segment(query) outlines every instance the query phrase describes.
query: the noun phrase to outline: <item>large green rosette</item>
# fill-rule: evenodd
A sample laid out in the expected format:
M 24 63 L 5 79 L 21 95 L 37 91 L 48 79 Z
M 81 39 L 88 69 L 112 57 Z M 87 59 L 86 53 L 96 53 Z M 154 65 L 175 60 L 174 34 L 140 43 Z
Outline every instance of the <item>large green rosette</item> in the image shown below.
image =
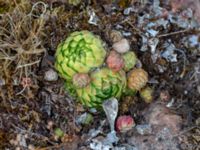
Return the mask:
M 76 73 L 87 73 L 95 68 L 100 67 L 104 62 L 104 60 L 106 56 L 106 51 L 104 48 L 102 40 L 99 37 L 88 31 L 81 31 L 79 32 L 74 32 L 63 42 L 58 46 L 55 57 L 56 57 L 55 67 L 59 73 L 61 77 L 62 77 L 68 81 L 71 81 L 73 77 Z
M 112 70 L 105 67 L 95 71 L 91 74 L 91 83 L 87 86 L 81 89 L 77 89 L 77 94 L 82 104 L 88 107 L 101 108 L 103 101 L 112 97 L 120 98 L 121 95 L 126 86 L 126 79 L 125 72 L 122 70 L 118 72 L 113 72 Z

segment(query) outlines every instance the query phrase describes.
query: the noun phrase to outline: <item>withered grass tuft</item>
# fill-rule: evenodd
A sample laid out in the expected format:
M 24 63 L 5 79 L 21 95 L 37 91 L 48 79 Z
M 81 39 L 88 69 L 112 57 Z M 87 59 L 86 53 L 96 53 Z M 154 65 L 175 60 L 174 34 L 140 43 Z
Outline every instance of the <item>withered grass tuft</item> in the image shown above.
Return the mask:
M 34 75 L 35 69 L 39 63 L 41 58 L 41 55 L 45 53 L 45 49 L 43 45 L 43 40 L 45 36 L 43 29 L 46 21 L 45 19 L 46 9 L 46 4 L 40 1 L 31 6 L 31 1 L 27 0 L 23 0 L 19 1 L 14 1 L 14 6 L 13 10 L 11 10 L 5 13 L 0 14 L 0 80 L 4 81 L 6 93 L 5 94 L 2 88 L 0 95 L 3 98 L 7 97 L 12 98 L 13 93 L 13 86 L 21 84 L 23 78 L 32 78 Z M 24 91 L 28 91 L 30 90 L 28 86 L 23 86 L 17 94 L 24 94 Z

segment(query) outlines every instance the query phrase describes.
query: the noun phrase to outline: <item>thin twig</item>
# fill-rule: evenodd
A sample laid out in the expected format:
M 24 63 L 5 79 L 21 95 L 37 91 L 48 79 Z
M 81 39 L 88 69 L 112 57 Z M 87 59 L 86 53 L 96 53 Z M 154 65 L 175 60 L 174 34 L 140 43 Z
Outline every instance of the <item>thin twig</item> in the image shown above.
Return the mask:
M 37 60 L 37 61 L 30 63 L 22 65 L 17 66 L 16 70 L 17 69 L 24 67 L 31 66 L 40 62 L 40 60 Z
M 26 89 L 26 87 L 22 87 L 24 88 L 19 92 L 15 94 L 18 95 L 19 95 L 23 93 Z
M 199 128 L 200 130 L 200 127 L 196 126 L 191 126 L 193 127 L 190 127 L 182 131 L 177 134 L 176 134 L 172 137 L 177 137 L 186 133 L 190 131 L 191 130 L 196 129 L 194 128 Z
M 45 141 L 47 141 L 52 144 L 56 144 L 55 143 L 49 140 L 49 138 L 43 135 L 36 133 L 29 131 L 31 130 L 26 130 L 19 127 L 13 124 L 12 123 L 12 127 L 21 132 L 22 133 L 26 133 L 30 135 L 31 137 L 34 136 L 40 138 L 41 138 Z
M 184 61 L 183 64 L 183 70 L 180 76 L 182 79 L 184 75 L 186 70 L 186 60 L 187 60 L 185 52 L 180 49 L 175 49 L 175 51 L 177 51 L 181 53 L 182 53 Z
M 131 23 L 129 20 L 125 20 L 125 22 L 129 24 L 138 34 L 139 35 L 141 36 L 142 35 L 146 37 L 147 37 L 144 33 L 137 28 L 132 24 Z
M 160 38 L 173 35 L 184 33 L 192 30 L 193 29 L 184 29 L 186 30 L 182 30 L 174 32 L 163 34 L 157 36 L 157 38 Z
M 31 11 L 28 15 L 32 16 L 37 17 L 43 16 L 46 12 L 47 10 L 47 6 L 44 2 L 40 1 L 38 2 L 36 2 L 32 7 Z M 40 15 L 41 16 L 37 16 L 33 14 L 33 11 L 37 5 L 39 5 L 40 4 L 44 6 L 44 10 L 43 11 Z
M 46 150 L 55 149 L 59 149 L 68 143 L 60 143 L 62 144 L 50 146 L 42 148 L 37 148 L 34 150 Z

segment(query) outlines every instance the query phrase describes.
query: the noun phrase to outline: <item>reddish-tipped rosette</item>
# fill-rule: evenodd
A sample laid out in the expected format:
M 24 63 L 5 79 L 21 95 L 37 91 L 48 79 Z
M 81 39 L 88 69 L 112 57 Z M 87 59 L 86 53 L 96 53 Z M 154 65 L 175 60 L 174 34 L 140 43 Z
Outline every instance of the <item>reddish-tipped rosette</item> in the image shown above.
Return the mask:
M 73 78 L 73 85 L 77 88 L 82 88 L 87 86 L 90 82 L 90 78 L 88 74 L 84 73 L 78 73 L 74 75 Z
M 124 61 L 120 54 L 115 51 L 111 51 L 108 57 L 107 58 L 106 62 L 108 67 L 112 70 L 116 72 L 120 70 L 124 67 Z
M 120 132 L 126 132 L 131 129 L 135 126 L 135 123 L 132 117 L 128 115 L 129 116 L 123 115 L 125 116 L 121 116 L 117 118 L 116 125 L 116 130 Z

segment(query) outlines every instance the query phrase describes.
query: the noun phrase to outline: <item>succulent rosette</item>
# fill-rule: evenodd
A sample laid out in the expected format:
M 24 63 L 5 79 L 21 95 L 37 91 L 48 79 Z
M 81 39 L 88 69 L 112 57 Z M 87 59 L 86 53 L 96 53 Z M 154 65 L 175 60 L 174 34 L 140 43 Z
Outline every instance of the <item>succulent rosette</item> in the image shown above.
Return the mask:
M 58 71 L 62 77 L 68 81 L 72 81 L 73 76 L 77 73 L 87 73 L 95 68 L 100 67 L 104 62 L 105 57 L 106 55 L 106 51 L 104 48 L 102 40 L 89 31 L 81 31 L 79 32 L 74 32 L 63 42 L 58 46 L 56 53 L 56 58 L 55 67 Z
M 127 116 L 126 115 L 118 117 L 116 123 L 116 127 L 117 131 L 122 132 L 127 132 L 127 131 L 132 129 L 135 125 L 134 119 L 130 116 Z
M 107 58 L 106 62 L 108 67 L 112 70 L 116 72 L 122 69 L 124 65 L 124 61 L 120 54 L 115 51 L 111 51 Z
M 122 94 L 128 93 L 134 94 L 145 86 L 147 82 L 148 78 L 148 74 L 144 70 L 140 69 L 133 69 L 127 79 L 125 71 L 127 72 L 135 66 L 136 61 L 136 57 L 134 53 L 129 51 L 130 46 L 127 40 L 123 39 L 119 41 L 118 45 L 115 44 L 113 47 L 115 51 L 110 51 L 109 55 L 104 48 L 103 41 L 99 37 L 88 31 L 80 31 L 78 32 L 74 32 L 68 36 L 68 38 L 60 44 L 57 49 L 55 57 L 56 57 L 55 66 L 56 70 L 59 72 L 60 76 L 64 78 L 66 82 L 65 86 L 71 96 L 77 97 L 82 103 L 84 105 L 91 108 L 101 108 L 103 101 L 108 99 L 114 97 L 119 99 Z
M 140 91 L 139 92 L 142 99 L 147 103 L 151 103 L 153 99 L 153 89 L 149 87 L 146 87 L 144 88 Z
M 127 52 L 122 56 L 124 61 L 124 68 L 123 68 L 126 72 L 133 68 L 135 66 L 137 59 L 137 58 L 134 52 L 130 51 L 128 52 Z
M 91 74 L 91 81 L 89 85 L 81 89 L 77 89 L 77 94 L 79 98 L 83 104 L 84 105 L 88 107 L 93 107 L 97 108 L 101 107 L 103 101 L 112 97 L 114 97 L 119 98 L 121 95 L 123 91 L 126 86 L 126 76 L 124 71 L 122 70 L 115 72 L 108 68 L 105 67 L 95 71 Z
M 136 91 L 134 90 L 138 91 L 140 90 L 145 86 L 148 81 L 148 73 L 144 70 L 141 68 L 137 68 L 139 69 L 133 69 L 130 73 L 128 77 L 128 81 L 127 81 L 128 83 L 127 84 L 130 89 Z

